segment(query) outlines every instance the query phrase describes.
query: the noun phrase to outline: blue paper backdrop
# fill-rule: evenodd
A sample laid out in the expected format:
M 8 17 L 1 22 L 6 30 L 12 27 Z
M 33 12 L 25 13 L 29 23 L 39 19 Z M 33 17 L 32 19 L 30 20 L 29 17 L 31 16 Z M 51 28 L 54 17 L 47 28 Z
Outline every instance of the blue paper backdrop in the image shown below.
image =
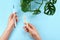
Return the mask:
M 19 20 L 18 25 L 17 23 L 16 27 L 11 34 L 10 38 L 8 39 L 11 40 L 35 40 L 28 34 L 30 33 L 25 32 L 23 28 L 24 24 L 24 16 L 26 16 L 28 22 L 29 22 L 34 25 L 35 25 L 35 26 L 39 33 L 42 38 L 42 40 L 60 40 L 60 0 L 57 0 L 57 3 L 55 4 L 56 8 L 56 11 L 54 15 L 52 16 L 48 16 L 43 13 L 43 8 L 40 9 L 42 10 L 41 14 L 35 16 L 31 15 L 33 14 L 29 12 L 25 13 L 21 11 L 20 4 L 19 5 L 20 1 L 21 0 L 0 0 L 0 37 L 2 35 L 6 28 L 7 27 L 9 15 L 14 11 L 13 8 L 13 4 L 15 8 L 15 10 L 17 13 Z

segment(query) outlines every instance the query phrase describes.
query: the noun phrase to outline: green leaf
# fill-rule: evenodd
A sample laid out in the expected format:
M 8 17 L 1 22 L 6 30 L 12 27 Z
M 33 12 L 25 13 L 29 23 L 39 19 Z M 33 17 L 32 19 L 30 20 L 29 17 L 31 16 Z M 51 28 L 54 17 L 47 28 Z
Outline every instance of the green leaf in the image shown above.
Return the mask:
M 40 9 L 43 4 L 44 0 L 41 0 L 43 1 L 41 2 L 35 2 L 35 0 L 21 0 L 21 4 L 20 7 L 21 5 L 21 10 L 24 12 L 33 12 L 34 15 L 36 15 L 42 12 L 41 11 Z M 44 9 L 44 14 L 49 15 L 54 15 L 54 14 L 56 10 L 55 6 L 53 5 L 58 1 L 56 0 L 49 0 L 48 3 L 47 0 L 45 0 L 47 3 L 45 4 Z M 33 6 L 33 4 L 31 7 L 31 2 L 33 1 L 39 5 L 37 9 L 35 7 L 35 10 L 31 9 Z
M 49 2 L 47 2 L 44 8 L 44 13 L 47 15 L 54 15 L 56 9 L 53 3 Z
M 37 9 L 35 10 L 34 11 L 33 15 L 36 15 L 42 12 L 38 9 Z
M 58 0 L 50 0 L 50 3 L 51 1 L 54 5 L 57 1 Z
M 34 0 L 20 0 L 22 1 L 21 4 L 21 10 L 24 12 L 28 12 L 28 11 L 30 8 L 30 2 Z

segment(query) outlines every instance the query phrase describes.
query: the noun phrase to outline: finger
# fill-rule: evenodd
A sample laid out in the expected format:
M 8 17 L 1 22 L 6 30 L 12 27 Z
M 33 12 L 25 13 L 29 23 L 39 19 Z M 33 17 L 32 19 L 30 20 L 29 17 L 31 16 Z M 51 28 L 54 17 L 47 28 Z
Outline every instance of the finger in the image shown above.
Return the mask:
M 13 17 L 16 17 L 16 12 L 13 12 Z
M 29 31 L 30 32 L 33 30 L 29 27 L 30 26 L 26 24 L 25 27 L 26 25 L 26 27 Z
M 16 22 L 18 22 L 18 18 L 16 14 L 17 13 L 14 13 Z
M 14 14 L 16 14 L 16 12 L 15 12 L 11 14 L 9 18 L 12 19 Z
M 26 28 L 31 29 L 28 24 L 29 23 L 24 23 L 26 27 Z
M 26 33 L 27 32 L 31 33 L 29 34 L 32 35 L 32 29 L 27 28 L 27 26 L 25 26 Z
M 13 22 L 16 18 L 14 17 L 17 15 L 13 14 Z
M 18 20 L 18 18 L 15 12 L 14 14 L 14 18 L 17 22 Z
M 18 18 L 16 14 L 16 22 L 18 22 Z
M 29 28 L 35 29 L 35 28 L 32 24 L 28 23 L 28 25 L 31 27 Z
M 33 29 L 34 28 L 32 24 L 28 23 L 28 26 Z M 26 25 L 27 25 L 27 23 L 23 23 Z
M 25 26 L 24 28 L 26 32 L 29 32 L 27 28 Z
M 10 21 L 13 17 L 13 14 L 11 14 L 9 18 Z

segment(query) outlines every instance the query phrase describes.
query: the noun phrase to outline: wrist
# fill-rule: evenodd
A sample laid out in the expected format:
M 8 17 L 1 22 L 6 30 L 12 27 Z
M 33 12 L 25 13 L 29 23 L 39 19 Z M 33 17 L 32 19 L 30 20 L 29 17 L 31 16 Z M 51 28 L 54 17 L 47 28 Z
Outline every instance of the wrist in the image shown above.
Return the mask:
M 10 28 L 14 28 L 14 25 L 9 24 L 11 25 L 8 24 L 9 29 Z
M 7 28 L 7 30 L 14 29 L 14 26 L 8 25 Z
M 35 40 L 41 40 L 40 36 L 38 35 Z

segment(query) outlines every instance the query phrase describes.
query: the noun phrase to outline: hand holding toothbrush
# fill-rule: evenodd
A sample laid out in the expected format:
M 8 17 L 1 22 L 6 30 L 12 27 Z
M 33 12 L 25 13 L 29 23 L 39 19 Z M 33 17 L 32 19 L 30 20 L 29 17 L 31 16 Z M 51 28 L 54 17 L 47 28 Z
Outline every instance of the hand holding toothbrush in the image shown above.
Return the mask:
M 8 21 L 8 25 L 6 29 L 0 39 L 3 40 L 8 40 L 9 37 L 16 24 L 14 23 L 18 21 L 18 19 L 15 11 L 14 13 L 11 14 Z
M 36 40 L 41 40 L 41 38 L 38 33 L 35 27 L 31 24 L 26 21 L 26 16 L 24 19 L 25 22 L 23 23 L 25 24 L 24 28 L 26 32 L 29 32 L 32 37 Z

